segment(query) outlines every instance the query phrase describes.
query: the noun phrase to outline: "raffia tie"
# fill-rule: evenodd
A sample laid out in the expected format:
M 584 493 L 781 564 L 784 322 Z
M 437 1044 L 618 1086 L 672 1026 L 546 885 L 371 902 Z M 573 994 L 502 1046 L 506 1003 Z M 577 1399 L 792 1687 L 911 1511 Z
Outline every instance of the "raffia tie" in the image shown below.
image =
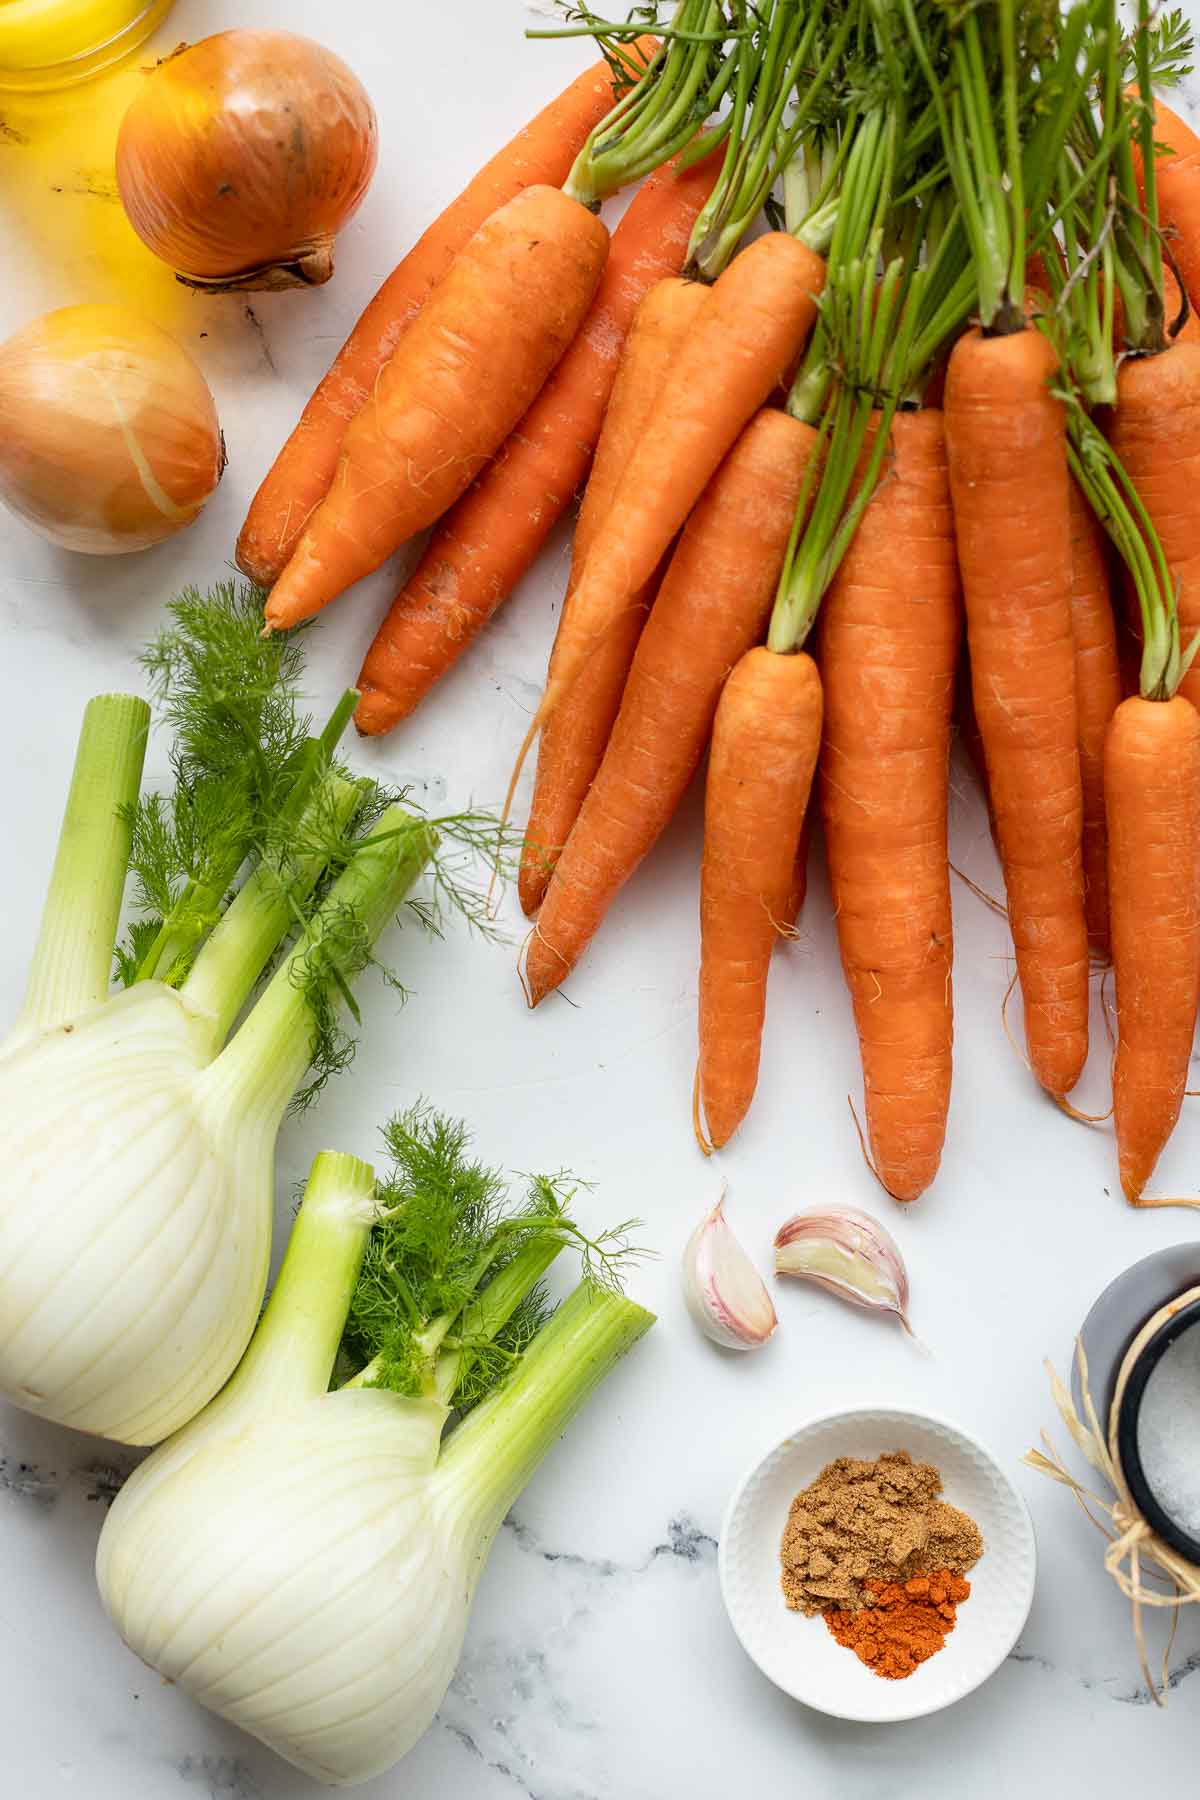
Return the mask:
M 1117 1452 L 1117 1424 L 1127 1381 L 1145 1345 L 1174 1314 L 1200 1297 L 1200 1286 L 1172 1300 L 1143 1325 L 1121 1363 L 1106 1433 L 1102 1430 L 1090 1390 L 1088 1364 L 1081 1338 L 1076 1339 L 1075 1358 L 1086 1421 L 1080 1420 L 1068 1390 L 1048 1361 L 1046 1365 L 1055 1404 L 1076 1446 L 1111 1489 L 1109 1498 L 1092 1491 L 1072 1474 L 1046 1431 L 1041 1434 L 1045 1451 L 1030 1450 L 1024 1462 L 1071 1490 L 1085 1515 L 1107 1540 L 1103 1567 L 1131 1603 L 1133 1628 L 1140 1666 L 1148 1690 L 1156 1705 L 1165 1705 L 1171 1651 L 1182 1605 L 1200 1602 L 1200 1569 L 1161 1539 L 1140 1512 L 1127 1486 Z M 1141 1613 L 1145 1607 L 1168 1608 L 1173 1615 L 1158 1682 L 1150 1673 Z

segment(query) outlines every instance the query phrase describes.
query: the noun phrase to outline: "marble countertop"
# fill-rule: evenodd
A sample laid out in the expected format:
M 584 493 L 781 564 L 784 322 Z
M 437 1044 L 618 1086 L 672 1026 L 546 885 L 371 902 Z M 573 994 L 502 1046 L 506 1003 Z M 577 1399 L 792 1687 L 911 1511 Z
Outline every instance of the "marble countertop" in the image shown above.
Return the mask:
M 1042 1358 L 1066 1365 L 1075 1328 L 1105 1282 L 1149 1249 L 1200 1235 L 1185 1212 L 1131 1213 L 1119 1198 L 1110 1132 L 1073 1123 L 1040 1098 L 1000 1024 L 1010 965 L 1004 922 L 956 884 L 957 1077 L 947 1152 L 936 1188 L 900 1217 L 865 1171 L 845 1102 L 861 1083 L 823 876 L 816 870 L 799 940 L 776 959 L 761 1092 L 751 1120 L 718 1169 L 696 1155 L 690 1122 L 697 942 L 698 799 L 695 795 L 623 898 L 564 998 L 528 1015 L 515 976 L 515 951 L 454 932 L 442 944 L 407 935 L 395 954 L 412 999 L 369 992 L 360 1061 L 280 1142 L 279 1209 L 320 1146 L 372 1153 L 376 1123 L 419 1092 L 469 1119 L 485 1156 L 517 1168 L 569 1166 L 596 1184 L 585 1210 L 593 1222 L 638 1213 L 659 1256 L 634 1284 L 661 1321 L 548 1459 L 501 1534 L 479 1592 L 464 1659 L 436 1724 L 400 1769 L 360 1790 L 372 1800 L 714 1800 L 730 1791 L 840 1796 L 1117 1795 L 1130 1779 L 1163 1791 L 1200 1751 L 1200 1621 L 1184 1620 L 1171 1651 L 1171 1705 L 1158 1712 L 1141 1681 L 1125 1603 L 1101 1570 L 1102 1543 L 1066 1493 L 1020 1465 L 1021 1455 L 1055 1419 Z M 381 168 L 361 213 L 339 242 L 335 280 L 316 293 L 201 300 L 178 287 L 128 233 L 111 180 L 112 126 L 136 69 L 61 109 L 0 104 L 0 202 L 8 244 L 0 333 L 53 304 L 131 300 L 188 344 L 214 386 L 231 460 L 201 524 L 158 551 L 108 562 L 62 554 L 0 516 L 0 716 L 6 772 L 5 880 L 0 888 L 0 1017 L 14 1012 L 53 848 L 81 707 L 92 692 L 138 682 L 134 659 L 173 590 L 222 576 L 249 494 L 362 305 L 406 245 L 479 164 L 584 61 L 580 44 L 524 45 L 520 0 L 457 0 L 390 8 L 368 0 L 179 0 L 159 47 L 235 24 L 287 24 L 330 42 L 367 79 L 381 115 Z M 750 1665 L 725 1622 L 716 1581 L 715 1538 L 726 1499 L 745 1465 L 803 1416 L 857 1399 L 933 1408 L 990 1443 L 1030 1501 L 1041 1551 L 1037 1600 L 1017 1650 L 987 1686 L 936 1720 L 889 1728 L 840 1725 L 787 1701 Z M 100 1611 L 91 1570 L 96 1535 L 127 1455 L 0 1407 L 0 1790 L 35 1800 L 305 1800 L 319 1788 L 163 1684 L 118 1643 Z M 782 1327 L 762 1355 L 738 1360 L 699 1339 L 682 1308 L 676 1267 L 681 1243 L 724 1176 L 734 1225 L 766 1266 L 773 1230 L 796 1207 L 841 1200 L 881 1212 L 900 1240 L 912 1274 L 914 1322 L 928 1355 L 888 1327 L 799 1284 L 777 1295 Z M 560 532 L 517 596 L 416 717 L 384 742 L 354 747 L 357 762 L 442 804 L 495 802 L 539 685 L 563 584 L 568 539 Z M 396 576 L 384 570 L 331 611 L 309 639 L 314 710 L 321 711 L 352 675 Z M 999 888 L 985 817 L 966 765 L 954 767 L 953 860 L 984 890 Z M 1200 1130 L 1189 1112 L 1161 1168 L 1161 1191 L 1200 1194 Z M 1096 1054 L 1080 1103 L 1104 1108 L 1104 1032 L 1097 1007 Z

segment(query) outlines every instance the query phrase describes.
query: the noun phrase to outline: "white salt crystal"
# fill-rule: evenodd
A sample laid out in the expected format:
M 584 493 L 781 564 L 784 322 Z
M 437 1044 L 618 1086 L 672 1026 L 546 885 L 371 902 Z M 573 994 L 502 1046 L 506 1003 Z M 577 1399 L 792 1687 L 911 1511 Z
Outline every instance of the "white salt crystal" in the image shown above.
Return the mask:
M 1200 1327 L 1193 1326 L 1181 1334 L 1165 1351 L 1150 1376 L 1143 1395 L 1138 1422 L 1138 1449 L 1146 1481 L 1165 1513 L 1188 1535 L 1200 1541 Z

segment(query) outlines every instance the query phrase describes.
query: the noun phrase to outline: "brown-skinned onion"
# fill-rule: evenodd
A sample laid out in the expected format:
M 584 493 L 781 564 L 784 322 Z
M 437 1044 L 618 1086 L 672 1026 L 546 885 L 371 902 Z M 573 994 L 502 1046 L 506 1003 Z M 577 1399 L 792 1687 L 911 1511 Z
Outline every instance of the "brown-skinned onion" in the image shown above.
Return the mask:
M 168 334 L 127 307 L 83 304 L 46 313 L 0 345 L 0 500 L 49 540 L 68 549 L 95 554 L 121 554 L 161 542 L 192 522 L 219 481 L 226 459 L 212 396 L 196 363 Z
M 338 57 L 308 38 L 287 31 L 229 30 L 180 49 L 153 69 L 123 118 L 117 141 L 116 174 L 122 202 L 136 234 L 189 285 L 209 291 L 273 290 L 318 285 L 333 273 L 333 237 L 356 211 L 370 182 L 378 155 L 375 111 L 361 83 Z

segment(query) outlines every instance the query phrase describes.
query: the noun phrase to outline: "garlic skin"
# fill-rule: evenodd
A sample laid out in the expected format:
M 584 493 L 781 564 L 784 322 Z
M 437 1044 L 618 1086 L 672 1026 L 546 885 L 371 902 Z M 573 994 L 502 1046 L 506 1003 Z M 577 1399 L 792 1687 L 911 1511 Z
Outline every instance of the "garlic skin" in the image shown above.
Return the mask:
M 763 1346 L 777 1328 L 777 1316 L 766 1286 L 723 1216 L 724 1193 L 690 1236 L 682 1258 L 683 1288 L 687 1309 L 698 1326 L 712 1341 L 729 1349 L 748 1350 Z
M 827 1209 L 814 1209 L 794 1215 L 781 1227 L 775 1238 L 775 1273 L 809 1280 L 857 1306 L 895 1314 L 911 1336 L 908 1314 L 909 1286 L 906 1268 L 899 1248 L 885 1227 L 871 1215 L 850 1208 L 836 1207 Z

